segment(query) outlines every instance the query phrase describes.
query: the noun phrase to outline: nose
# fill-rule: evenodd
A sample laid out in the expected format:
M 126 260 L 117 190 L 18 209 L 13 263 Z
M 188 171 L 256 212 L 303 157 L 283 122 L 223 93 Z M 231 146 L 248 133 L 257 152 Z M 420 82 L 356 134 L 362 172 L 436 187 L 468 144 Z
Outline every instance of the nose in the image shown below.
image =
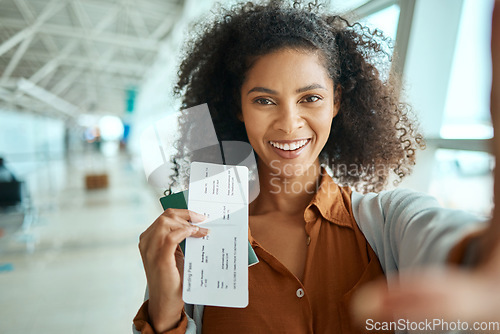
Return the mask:
M 276 129 L 285 133 L 290 134 L 299 129 L 303 127 L 305 121 L 302 116 L 300 112 L 299 107 L 294 103 L 288 104 L 282 104 L 278 113 L 277 114 L 277 118 L 274 125 Z

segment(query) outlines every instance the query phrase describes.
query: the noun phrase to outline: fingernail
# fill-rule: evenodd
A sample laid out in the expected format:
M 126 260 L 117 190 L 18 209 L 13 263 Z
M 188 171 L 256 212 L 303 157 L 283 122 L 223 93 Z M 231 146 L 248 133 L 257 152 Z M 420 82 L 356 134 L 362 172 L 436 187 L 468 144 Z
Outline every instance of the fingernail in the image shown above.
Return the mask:
M 206 219 L 207 218 L 204 214 L 196 213 L 195 211 L 195 213 L 199 218 Z

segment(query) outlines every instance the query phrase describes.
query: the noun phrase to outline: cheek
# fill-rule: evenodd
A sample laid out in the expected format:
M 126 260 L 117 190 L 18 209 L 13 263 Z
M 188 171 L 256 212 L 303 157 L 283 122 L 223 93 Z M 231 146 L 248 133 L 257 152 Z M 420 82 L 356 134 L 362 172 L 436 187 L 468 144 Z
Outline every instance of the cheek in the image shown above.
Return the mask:
M 333 113 L 326 113 L 324 114 L 318 115 L 318 116 L 314 118 L 310 124 L 312 125 L 313 129 L 313 131 L 317 134 L 320 139 L 326 142 L 330 134 L 332 121 L 333 121 Z
M 249 115 L 248 113 L 244 113 L 244 123 L 248 138 L 251 144 L 256 143 L 257 139 L 262 136 L 261 131 L 262 126 L 260 125 L 259 127 L 259 121 L 254 115 L 250 116 Z

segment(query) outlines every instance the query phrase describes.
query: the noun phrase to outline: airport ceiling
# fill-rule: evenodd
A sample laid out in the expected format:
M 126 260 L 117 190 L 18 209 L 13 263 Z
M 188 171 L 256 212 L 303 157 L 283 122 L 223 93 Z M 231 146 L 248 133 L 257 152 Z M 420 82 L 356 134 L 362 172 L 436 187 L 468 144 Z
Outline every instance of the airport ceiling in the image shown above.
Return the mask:
M 162 42 L 168 35 L 182 10 L 184 0 L 0 0 L 0 107 L 12 110 L 35 112 L 58 117 L 73 118 L 83 113 L 108 114 L 121 115 L 125 109 L 126 91 L 139 86 L 148 70 L 156 60 Z
M 202 0 L 0 0 L 0 109 L 31 112 L 68 119 L 74 119 L 83 114 L 106 115 L 104 114 L 121 115 L 125 112 L 127 91 L 140 87 L 151 67 L 158 57 L 162 44 L 168 37 L 174 26 L 182 18 L 183 6 L 189 2 Z M 344 10 L 351 9 L 367 2 L 386 2 L 395 0 L 330 0 L 330 4 L 335 4 Z

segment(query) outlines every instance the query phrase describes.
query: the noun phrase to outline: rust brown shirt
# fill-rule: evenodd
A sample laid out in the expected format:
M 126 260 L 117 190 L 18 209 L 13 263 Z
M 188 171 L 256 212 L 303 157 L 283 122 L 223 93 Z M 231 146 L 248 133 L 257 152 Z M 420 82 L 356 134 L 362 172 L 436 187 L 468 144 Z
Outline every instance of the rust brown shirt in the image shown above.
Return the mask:
M 349 188 L 339 187 L 325 172 L 319 189 L 304 212 L 305 230 L 310 239 L 308 247 L 304 276 L 301 283 L 288 269 L 253 238 L 250 231 L 249 240 L 260 262 L 249 268 L 249 305 L 244 309 L 204 306 L 202 331 L 204 334 L 225 333 L 361 333 L 363 328 L 355 328 L 351 323 L 349 316 L 349 303 L 353 292 L 365 283 L 383 275 L 383 271 L 376 254 L 359 228 L 352 211 L 351 192 Z M 135 327 L 142 333 L 155 333 L 149 324 L 146 301 L 134 320 Z M 184 313 L 178 327 L 166 333 L 185 333 L 187 318 Z M 452 255 L 465 248 L 466 243 L 462 242 L 455 246 Z
M 303 282 L 299 281 L 290 271 L 268 252 L 250 235 L 249 239 L 259 259 L 259 263 L 249 268 L 249 306 L 244 309 L 205 306 L 203 322 L 203 333 L 348 333 L 353 332 L 348 315 L 348 305 L 351 294 L 358 286 L 383 274 L 381 267 L 375 254 L 359 229 L 352 215 L 350 202 L 351 194 L 350 189 L 338 187 L 326 173 L 320 188 L 304 212 L 305 230 L 310 239 L 308 247 Z

